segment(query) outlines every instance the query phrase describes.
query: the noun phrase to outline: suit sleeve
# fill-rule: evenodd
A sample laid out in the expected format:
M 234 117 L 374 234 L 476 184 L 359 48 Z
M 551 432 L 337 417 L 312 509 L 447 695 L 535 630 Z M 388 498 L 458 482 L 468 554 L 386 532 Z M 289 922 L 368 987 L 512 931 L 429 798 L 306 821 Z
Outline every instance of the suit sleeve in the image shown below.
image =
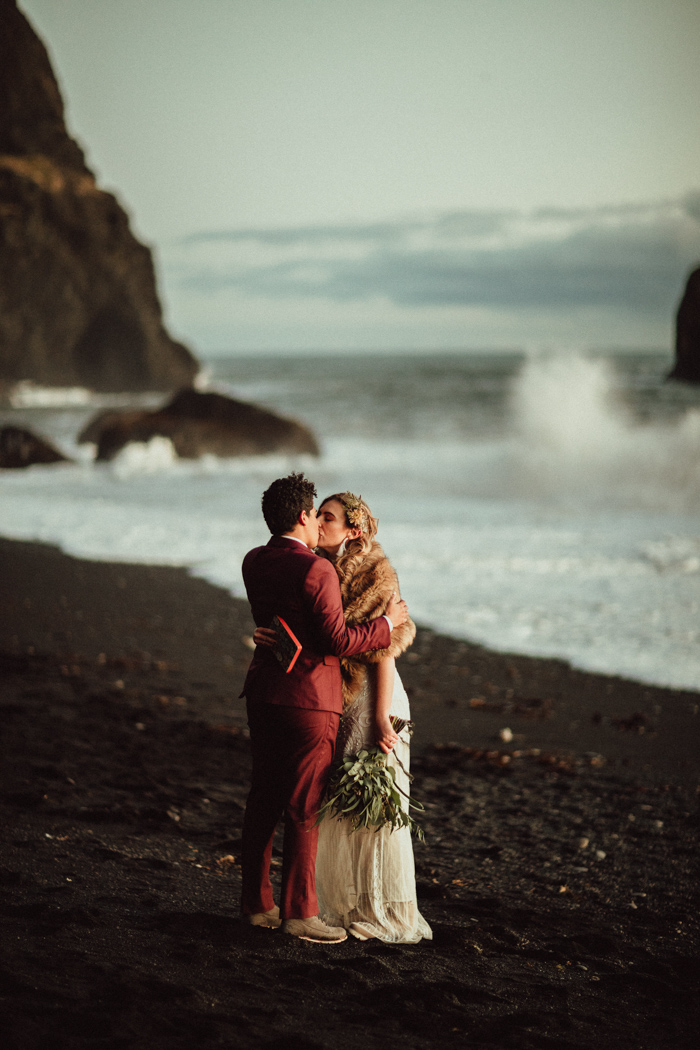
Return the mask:
M 337 575 L 330 562 L 319 558 L 311 566 L 304 582 L 304 598 L 316 631 L 322 642 L 325 651 L 336 656 L 349 656 L 375 649 L 385 649 L 389 646 L 392 632 L 387 621 L 383 616 L 356 627 L 348 627 L 345 620 Z

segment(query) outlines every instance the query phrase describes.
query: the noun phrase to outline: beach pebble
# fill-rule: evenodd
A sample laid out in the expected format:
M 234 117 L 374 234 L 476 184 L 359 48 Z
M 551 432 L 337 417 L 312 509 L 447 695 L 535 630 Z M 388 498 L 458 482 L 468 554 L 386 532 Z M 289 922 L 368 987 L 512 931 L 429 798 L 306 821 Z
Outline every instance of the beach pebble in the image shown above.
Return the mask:
M 595 856 L 598 861 L 603 861 L 606 857 L 606 852 L 602 850 L 599 849 L 595 851 Z
M 658 829 L 659 829 L 663 828 L 664 824 L 663 820 L 657 819 L 653 821 L 653 826 Z
M 513 734 L 511 728 L 505 727 L 499 731 L 498 735 L 502 742 L 510 742 L 513 738 Z
M 579 849 L 583 850 L 587 848 L 589 844 L 589 839 L 585 837 L 580 837 L 577 842 L 577 845 Z

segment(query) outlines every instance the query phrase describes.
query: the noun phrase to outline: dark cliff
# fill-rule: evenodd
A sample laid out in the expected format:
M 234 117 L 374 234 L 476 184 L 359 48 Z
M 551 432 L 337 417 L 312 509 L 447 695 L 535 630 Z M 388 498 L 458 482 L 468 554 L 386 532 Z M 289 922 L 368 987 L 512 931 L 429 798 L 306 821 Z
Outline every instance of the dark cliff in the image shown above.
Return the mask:
M 97 390 L 170 390 L 190 385 L 199 367 L 187 348 L 170 338 L 163 325 L 150 251 L 132 236 L 127 216 L 115 197 L 98 189 L 80 148 L 66 131 L 62 98 L 45 48 L 13 0 L 0 0 L 0 387 L 25 379 L 48 385 L 84 385 Z
M 674 368 L 669 377 L 687 382 L 700 383 L 700 267 L 690 274 L 684 294 L 679 305 L 676 320 L 676 359 Z

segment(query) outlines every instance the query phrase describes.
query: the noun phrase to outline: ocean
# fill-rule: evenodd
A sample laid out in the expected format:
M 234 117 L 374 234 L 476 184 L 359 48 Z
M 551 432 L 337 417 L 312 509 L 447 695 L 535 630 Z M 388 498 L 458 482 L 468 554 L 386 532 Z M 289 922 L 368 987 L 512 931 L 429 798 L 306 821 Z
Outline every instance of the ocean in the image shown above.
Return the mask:
M 316 481 L 319 497 L 346 488 L 362 494 L 380 521 L 379 538 L 396 568 L 414 620 L 438 630 L 501 650 L 566 658 L 579 667 L 662 685 L 700 689 L 700 389 L 663 381 L 672 361 L 667 353 L 613 352 L 585 355 L 569 353 L 255 355 L 207 361 L 203 383 L 310 423 L 322 446 L 321 458 L 277 456 L 235 460 L 178 461 L 166 440 L 128 446 L 112 464 L 94 465 L 91 446 L 76 446 L 74 437 L 95 411 L 105 406 L 160 403 L 153 396 L 95 396 L 84 390 L 44 390 L 27 385 L 16 391 L 13 407 L 0 411 L 0 423 L 15 422 L 45 434 L 78 461 L 74 464 L 0 472 L 0 535 L 52 543 L 79 557 L 187 566 L 194 573 L 243 596 L 239 564 L 247 549 L 268 539 L 260 511 L 260 494 L 273 478 L 300 468 Z

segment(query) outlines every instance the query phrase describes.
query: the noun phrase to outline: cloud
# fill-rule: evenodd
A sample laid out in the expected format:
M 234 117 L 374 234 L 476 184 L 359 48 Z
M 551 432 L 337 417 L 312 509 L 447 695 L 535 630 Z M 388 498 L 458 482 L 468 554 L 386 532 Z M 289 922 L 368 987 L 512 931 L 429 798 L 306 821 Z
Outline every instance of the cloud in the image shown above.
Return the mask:
M 679 199 L 585 209 L 547 208 L 525 214 L 511 210 L 455 211 L 376 222 L 202 231 L 168 246 L 162 254 L 166 298 L 175 327 L 205 350 L 232 347 L 451 347 L 567 343 L 582 345 L 667 346 L 674 316 L 688 271 L 700 261 L 700 191 Z
M 490 309 L 563 311 L 583 307 L 655 313 L 669 310 L 680 294 L 685 273 L 700 256 L 700 193 L 676 201 L 585 209 L 544 209 L 527 215 L 514 212 L 454 212 L 429 218 L 377 223 L 203 232 L 186 238 L 178 245 L 177 280 L 185 287 L 200 294 L 228 289 L 276 300 L 321 298 L 337 302 L 356 302 L 382 297 L 398 307 L 484 307 Z
M 187 236 L 179 242 L 184 246 L 226 242 L 233 243 L 249 241 L 263 244 L 284 246 L 301 243 L 311 244 L 326 241 L 362 241 L 371 242 L 391 240 L 397 233 L 397 226 L 392 223 L 375 223 L 377 224 L 337 225 L 322 225 L 281 228 L 277 229 L 253 228 L 234 230 L 217 230 L 201 231 Z

